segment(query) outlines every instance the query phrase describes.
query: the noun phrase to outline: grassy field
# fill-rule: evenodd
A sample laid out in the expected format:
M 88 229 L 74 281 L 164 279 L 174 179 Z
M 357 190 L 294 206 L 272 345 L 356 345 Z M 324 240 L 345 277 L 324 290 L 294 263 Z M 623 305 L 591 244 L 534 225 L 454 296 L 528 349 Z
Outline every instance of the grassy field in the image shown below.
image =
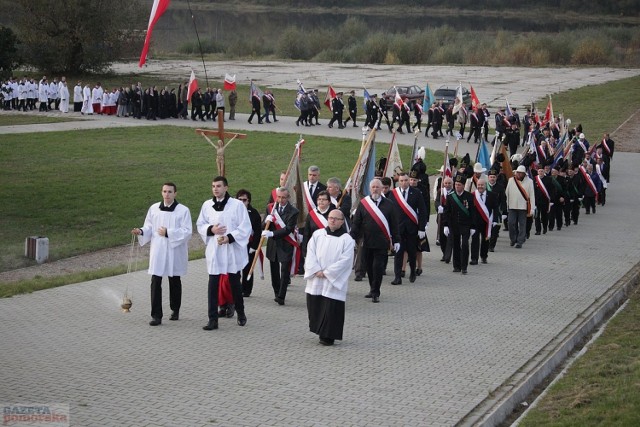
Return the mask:
M 32 262 L 23 257 L 24 237 L 36 235 L 50 238 L 50 258 L 54 260 L 127 243 L 130 237 L 127 232 L 133 227 L 142 225 L 148 206 L 160 200 L 161 183 L 172 180 L 178 187 L 178 200 L 190 208 L 194 221 L 204 200 L 211 197 L 210 182 L 216 172 L 214 149 L 190 128 L 159 126 L 158 127 L 102 129 L 51 133 L 45 139 L 42 134 L 3 135 L 0 145 L 0 174 L 2 199 L 11 201 L 3 211 L 0 223 L 0 271 L 27 266 Z M 251 132 L 247 139 L 234 141 L 226 152 L 226 167 L 231 193 L 245 187 L 253 193 L 254 205 L 262 210 L 272 188 L 278 183 L 279 171 L 286 168 L 293 153 L 296 136 L 262 132 Z M 321 169 L 323 181 L 334 175 L 345 181 L 353 167 L 359 151 L 360 141 L 347 139 L 310 137 L 306 139 L 302 154 L 302 168 L 316 163 Z M 441 154 L 427 154 L 428 165 L 432 173 L 439 167 Z M 407 162 L 410 156 L 410 147 L 401 146 L 401 155 Z M 386 153 L 387 144 L 378 144 L 378 157 Z

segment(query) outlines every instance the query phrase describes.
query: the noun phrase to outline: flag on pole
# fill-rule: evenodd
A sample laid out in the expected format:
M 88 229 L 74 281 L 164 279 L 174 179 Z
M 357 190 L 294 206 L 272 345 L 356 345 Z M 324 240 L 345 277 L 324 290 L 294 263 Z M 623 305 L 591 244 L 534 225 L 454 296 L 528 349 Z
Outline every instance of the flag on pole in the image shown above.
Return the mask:
M 324 103 L 327 107 L 328 109 L 332 111 L 332 100 L 336 97 L 336 93 L 332 86 L 329 86 L 326 95 Z
M 458 112 L 462 106 L 463 102 L 463 98 L 462 89 L 461 83 L 460 83 L 456 93 L 456 97 L 454 101 L 453 112 L 453 114 L 459 113 Z
M 301 102 L 302 98 L 306 93 L 306 91 L 301 81 L 299 79 L 297 80 L 298 88 L 296 98 L 294 102 L 294 106 L 299 110 L 301 110 Z
M 488 171 L 491 167 L 491 164 L 490 155 L 489 151 L 487 147 L 487 143 L 483 140 L 481 140 L 480 143 L 481 144 L 479 148 L 478 154 L 478 158 L 475 160 L 482 165 L 484 169 L 485 167 Z
M 141 67 L 145 64 L 149 48 L 152 32 L 155 25 L 159 19 L 169 6 L 170 0 L 154 0 L 146 33 L 144 43 L 139 62 L 139 67 Z
M 425 91 L 423 103 L 423 111 L 427 111 L 430 107 L 435 101 L 435 97 L 428 83 L 427 84 L 425 88 Z
M 262 99 L 263 93 L 263 91 L 256 85 L 251 80 L 250 87 L 250 94 L 249 99 L 250 103 L 252 99 L 255 96 L 260 99 Z
M 513 116 L 513 113 L 510 107 L 510 105 L 507 98 L 506 103 L 505 112 L 507 117 L 509 117 Z
M 305 141 L 302 137 L 297 142 L 295 146 L 294 154 L 290 162 L 286 175 L 284 187 L 288 189 L 290 197 L 289 199 L 290 203 L 300 211 L 300 215 L 298 217 L 298 227 L 303 227 L 308 213 L 307 203 L 306 205 L 302 191 L 303 187 L 300 172 L 300 160 L 302 147 Z
M 400 96 L 398 92 L 397 88 L 394 87 L 395 91 L 394 107 L 396 105 L 401 112 L 403 105 L 404 107 L 404 102 Z
M 187 101 L 190 101 L 191 99 L 192 94 L 198 89 L 198 83 L 193 70 L 192 69 L 191 75 L 189 80 L 188 89 Z
M 475 109 L 479 107 L 481 103 L 480 102 L 474 89 L 472 85 L 470 85 L 471 99 L 472 108 Z
M 546 108 L 543 120 L 541 125 L 543 126 L 554 121 L 553 110 L 551 98 L 549 95 L 549 99 L 548 104 Z
M 388 177 L 393 177 L 395 171 L 398 170 L 402 171 L 402 163 L 399 151 L 397 142 L 395 141 L 396 135 L 394 131 L 392 138 L 389 148 L 387 159 L 385 166 L 385 170 L 383 172 L 383 176 Z
M 505 144 L 501 144 L 500 152 L 501 152 L 503 156 L 503 160 L 501 164 L 502 168 L 502 170 L 507 179 L 511 178 L 513 175 L 513 171 L 510 159 L 508 155 L 507 156 L 506 146 Z
M 363 94 L 364 102 L 364 111 L 367 112 L 367 104 L 370 100 L 371 98 L 369 93 L 365 87 L 364 90 L 364 96 Z
M 224 90 L 235 90 L 236 88 L 236 75 L 230 76 L 232 75 L 226 74 L 225 73 L 224 86 Z

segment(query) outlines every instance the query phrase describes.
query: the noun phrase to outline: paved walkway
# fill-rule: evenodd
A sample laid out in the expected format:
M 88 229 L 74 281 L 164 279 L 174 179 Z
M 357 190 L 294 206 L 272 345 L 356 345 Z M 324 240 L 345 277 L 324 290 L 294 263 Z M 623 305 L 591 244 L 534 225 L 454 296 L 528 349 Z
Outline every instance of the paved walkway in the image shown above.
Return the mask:
M 382 425 L 441 426 L 493 423 L 530 376 L 578 332 L 587 318 L 608 302 L 617 282 L 640 260 L 640 228 L 627 226 L 636 222 L 640 199 L 622 195 L 635 194 L 640 154 L 616 155 L 607 205 L 595 215 L 581 215 L 579 225 L 533 237 L 520 251 L 509 247 L 504 231 L 488 265 L 471 266 L 469 275 L 452 274 L 450 265 L 441 263 L 432 225 L 428 233 L 434 251 L 425 257 L 424 272 L 413 285 L 389 286 L 390 276 L 384 281 L 380 305 L 362 297 L 368 291 L 366 282 L 350 282 L 344 341 L 330 348 L 320 346 L 315 335 L 308 333 L 303 280 L 294 277 L 285 307 L 275 305 L 269 281 L 257 278 L 253 296 L 246 300 L 248 323 L 243 329 L 232 319 L 221 319 L 219 331 L 205 332 L 201 328 L 206 322 L 206 271 L 203 260 L 192 261 L 185 279 L 181 320 L 153 328 L 149 326 L 149 277 L 143 271 L 0 300 L 0 403 L 61 403 L 71 405 L 71 426 L 378 426 Z M 96 118 L 80 122 L 0 128 L 0 133 L 44 131 L 152 124 L 131 119 Z M 227 126 L 239 130 L 301 131 L 289 117 L 274 125 L 249 125 L 242 116 Z M 304 136 L 324 134 L 360 138 L 360 129 L 330 130 L 325 126 L 304 128 Z M 119 309 L 120 298 L 127 287 L 134 298 L 133 312 L 124 315 Z M 443 149 L 444 141 L 419 138 L 429 148 Z M 173 120 L 165 123 L 196 127 L 194 122 Z M 413 144 L 412 135 L 399 136 L 400 143 Z M 165 307 L 168 311 L 168 290 L 165 284 Z
M 469 275 L 452 274 L 450 265 L 439 262 L 439 247 L 425 258 L 424 273 L 415 283 L 395 287 L 384 281 L 380 305 L 363 298 L 367 290 L 366 282 L 350 282 L 344 341 L 331 348 L 321 347 L 307 328 L 303 280 L 295 277 L 285 307 L 275 305 L 269 281 L 257 278 L 255 293 L 247 301 L 248 326 L 240 328 L 233 319 L 221 319 L 219 331 L 205 332 L 200 327 L 206 323 L 206 271 L 202 260 L 191 262 L 184 283 L 182 320 L 149 328 L 149 278 L 143 271 L 0 300 L 0 379 L 0 402 L 17 403 L 67 402 L 71 408 L 71 424 L 78 426 L 342 426 L 415 425 L 446 426 L 475 423 L 493 409 L 494 398 L 511 393 L 522 377 L 529 375 L 539 359 L 548 356 L 553 343 L 570 335 L 583 317 L 604 300 L 612 285 L 633 267 L 640 257 L 640 229 L 626 225 L 636 222 L 640 199 L 621 195 L 634 194 L 639 154 L 616 155 L 608 203 L 594 215 L 581 215 L 579 225 L 533 237 L 520 251 L 509 247 L 504 232 L 487 265 L 471 266 Z M 130 315 L 119 312 L 119 300 L 127 286 L 135 302 Z M 168 292 L 165 284 L 165 307 L 168 311 Z M 431 243 L 435 242 L 433 226 L 429 231 Z

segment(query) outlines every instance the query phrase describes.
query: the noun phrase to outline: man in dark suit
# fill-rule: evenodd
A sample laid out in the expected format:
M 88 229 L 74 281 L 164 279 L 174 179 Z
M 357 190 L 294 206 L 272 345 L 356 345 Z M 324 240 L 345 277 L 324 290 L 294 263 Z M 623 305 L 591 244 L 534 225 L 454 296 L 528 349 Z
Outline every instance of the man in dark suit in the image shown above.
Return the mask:
M 314 165 L 313 165 L 308 168 L 308 181 L 304 181 L 304 187 L 307 194 L 305 194 L 305 199 L 308 194 L 313 201 L 313 206 L 309 206 L 310 210 L 314 209 L 317 199 L 318 193 L 327 189 L 326 185 L 319 181 L 320 175 L 319 167 Z
M 535 223 L 536 235 L 540 235 L 542 230 L 544 234 L 546 234 L 549 220 L 548 219 L 551 204 L 552 204 L 555 199 L 555 189 L 551 180 L 551 177 L 546 175 L 544 167 L 540 166 L 537 175 L 533 177 L 536 204 Z
M 333 127 L 333 123 L 337 120 L 339 129 L 343 129 L 344 127 L 343 121 L 342 116 L 343 118 L 344 104 L 342 98 L 343 92 L 338 92 L 335 97 L 332 101 L 331 106 L 332 104 L 332 118 L 330 121 L 328 126 L 331 128 Z
M 290 279 L 291 270 L 295 248 L 299 249 L 294 233 L 297 222 L 299 211 L 289 203 L 289 190 L 281 186 L 277 191 L 276 201 L 272 209 L 267 208 L 267 215 L 265 218 L 265 224 L 269 223 L 269 229 L 262 231 L 262 236 L 268 238 L 266 256 L 270 260 L 271 280 L 275 296 L 274 301 L 280 305 L 284 305 L 286 296 L 287 289 Z
M 494 194 L 497 197 L 499 217 L 494 217 L 494 223 L 498 223 L 498 225 L 493 227 L 490 239 L 489 240 L 489 251 L 494 252 L 498 237 L 499 237 L 500 223 L 506 220 L 507 207 L 506 198 L 506 189 L 504 183 L 499 178 L 499 174 L 497 169 L 492 168 L 488 174 L 488 181 L 486 185 L 487 191 Z M 504 178 L 503 174 L 500 175 Z
M 394 202 L 382 196 L 382 183 L 379 178 L 375 178 L 369 183 L 370 195 L 362 199 L 353 217 L 351 235 L 356 242 L 362 237 L 363 264 L 365 265 L 371 291 L 364 297 L 372 298 L 372 302 L 379 303 L 381 281 L 383 276 L 389 249 L 393 248 L 396 252 L 400 249 L 397 214 L 396 207 Z
M 464 191 L 464 187 L 466 180 L 466 175 L 459 174 L 455 176 L 454 191 L 448 194 L 444 208 L 443 214 L 444 234 L 452 241 L 453 265 L 453 272 L 462 272 L 463 275 L 467 273 L 467 267 L 469 259 L 469 240 L 475 233 L 475 210 L 473 207 L 473 196 L 468 192 Z
M 407 260 L 410 267 L 410 276 L 409 280 L 411 283 L 415 282 L 416 276 L 416 256 L 418 244 L 418 238 L 423 239 L 426 235 L 426 226 L 428 219 L 427 209 L 424 199 L 419 189 L 409 186 L 409 176 L 404 172 L 398 173 L 398 182 L 399 186 L 390 192 L 390 199 L 393 199 L 398 207 L 399 228 L 400 242 L 400 249 L 395 253 L 394 264 L 394 273 L 395 277 L 391 284 L 399 286 L 402 282 L 401 275 L 403 260 L 405 252 L 407 253 Z
M 453 191 L 453 181 L 451 177 L 445 176 L 444 178 L 440 177 L 436 183 L 437 187 L 436 195 L 434 201 L 434 206 L 437 212 L 437 238 L 439 242 L 442 253 L 442 257 L 440 261 L 449 263 L 451 259 L 452 249 L 451 240 L 448 236 L 444 234 L 444 221 L 443 217 L 446 200 L 448 194 Z M 440 170 L 444 170 L 443 166 Z
M 479 255 L 483 265 L 487 263 L 488 252 L 490 244 L 490 239 L 495 226 L 499 229 L 500 214 L 498 197 L 495 193 L 487 191 L 486 181 L 482 178 L 477 181 L 477 190 L 472 194 L 474 199 L 475 219 L 474 227 L 477 232 L 472 236 L 471 247 L 471 265 L 478 265 Z

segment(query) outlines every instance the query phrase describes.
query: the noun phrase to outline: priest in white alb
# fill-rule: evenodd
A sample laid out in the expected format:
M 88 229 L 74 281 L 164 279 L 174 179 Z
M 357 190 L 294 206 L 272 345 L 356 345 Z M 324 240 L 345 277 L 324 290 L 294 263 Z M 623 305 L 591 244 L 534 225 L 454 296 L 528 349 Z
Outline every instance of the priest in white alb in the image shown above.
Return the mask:
M 307 246 L 307 256 L 305 260 L 305 271 L 304 278 L 308 281 L 305 290 L 307 297 L 307 305 L 310 331 L 319 335 L 321 345 L 333 345 L 335 340 L 342 340 L 345 315 L 345 304 L 348 287 L 348 280 L 353 266 L 354 248 L 355 242 L 343 226 L 344 222 L 344 215 L 340 210 L 336 209 L 329 212 L 327 227 L 314 232 Z

